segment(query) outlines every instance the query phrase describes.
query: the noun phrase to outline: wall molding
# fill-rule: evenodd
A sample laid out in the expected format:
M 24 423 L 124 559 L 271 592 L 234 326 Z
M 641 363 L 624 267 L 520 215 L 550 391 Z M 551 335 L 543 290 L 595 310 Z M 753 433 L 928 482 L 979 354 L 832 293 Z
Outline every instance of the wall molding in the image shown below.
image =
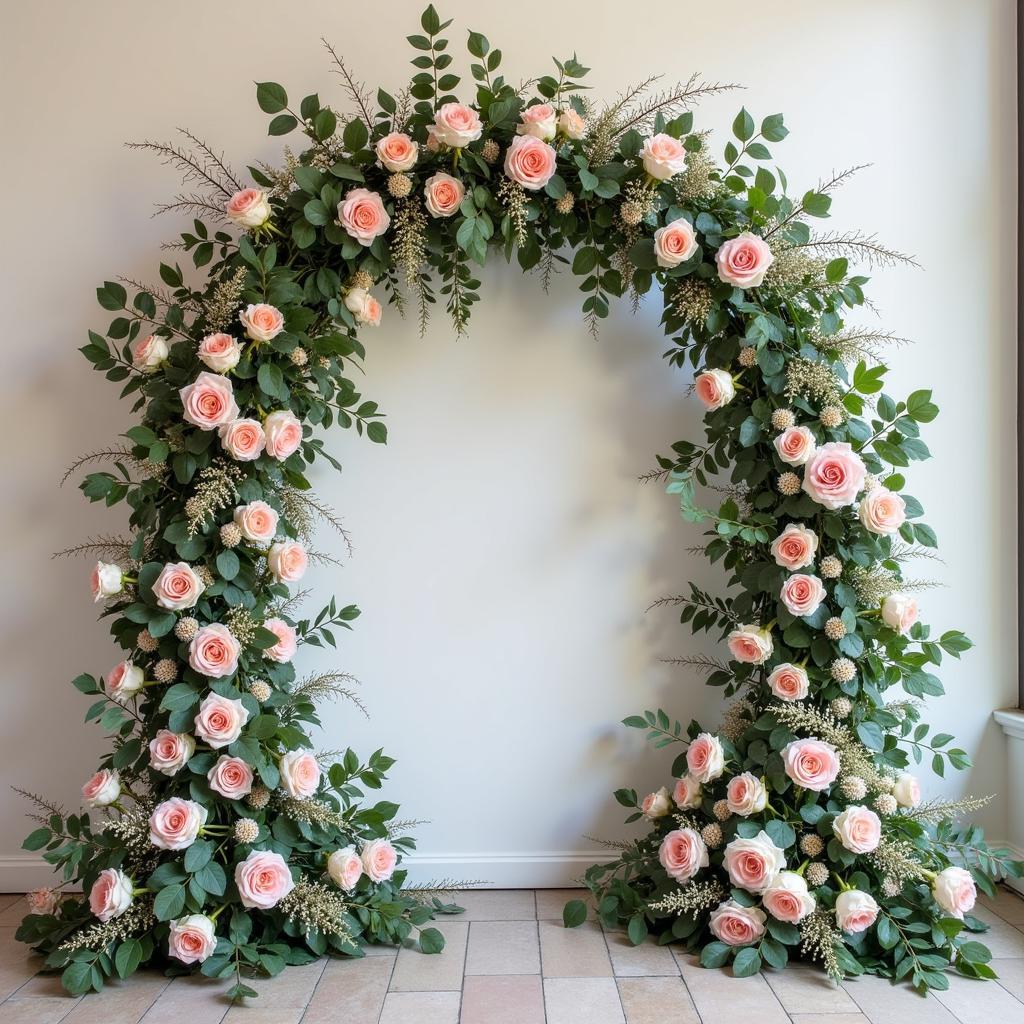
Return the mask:
M 444 879 L 482 882 L 480 888 L 555 888 L 576 887 L 589 865 L 602 861 L 602 851 L 514 851 L 494 853 L 469 852 L 415 853 L 405 858 L 411 881 L 419 883 Z M 0 856 L 0 892 L 15 893 L 49 884 L 53 881 L 53 870 L 38 854 L 20 853 Z

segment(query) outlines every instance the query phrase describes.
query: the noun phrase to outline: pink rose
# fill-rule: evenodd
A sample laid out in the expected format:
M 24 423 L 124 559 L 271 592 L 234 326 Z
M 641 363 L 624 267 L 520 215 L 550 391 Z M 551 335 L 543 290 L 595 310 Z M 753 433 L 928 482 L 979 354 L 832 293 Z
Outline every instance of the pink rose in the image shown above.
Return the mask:
M 245 859 L 236 865 L 234 877 L 243 907 L 267 910 L 273 908 L 294 888 L 294 882 L 286 861 L 280 854 L 272 851 L 252 850 Z
M 744 907 L 731 899 L 720 904 L 709 916 L 709 929 L 716 938 L 727 945 L 735 947 L 749 945 L 758 942 L 764 934 L 766 918 L 764 912 L 755 907 Z
M 211 789 L 228 800 L 238 800 L 250 793 L 254 779 L 253 771 L 245 761 L 239 758 L 221 755 L 213 766 L 208 770 L 207 776 Z
M 105 807 L 114 803 L 120 797 L 121 787 L 118 772 L 108 769 L 102 769 L 94 774 L 82 787 L 83 800 L 87 806 L 95 808 Z
M 286 623 L 283 619 L 274 617 L 264 621 L 263 626 L 277 637 L 277 643 L 263 651 L 264 657 L 279 663 L 289 662 L 295 655 L 297 648 L 297 637 L 295 629 Z
M 698 735 L 690 744 L 686 753 L 686 761 L 690 776 L 699 783 L 706 784 L 720 777 L 724 771 L 725 757 L 721 741 L 715 736 L 705 732 Z
M 364 246 L 370 246 L 377 237 L 382 235 L 388 230 L 390 219 L 379 194 L 362 187 L 349 190 L 337 208 L 339 221 L 346 232 Z
M 166 563 L 151 587 L 158 605 L 165 609 L 176 611 L 193 608 L 205 588 L 203 581 L 187 562 Z
M 658 133 L 644 141 L 640 155 L 645 171 L 654 179 L 664 181 L 685 170 L 687 153 L 681 141 L 664 133 Z
M 961 919 L 974 908 L 977 894 L 975 883 L 969 871 L 960 867 L 950 866 L 939 872 L 932 883 L 932 893 L 935 900 L 942 909 L 957 919 Z
M 682 216 L 655 230 L 653 238 L 655 255 L 658 266 L 664 268 L 673 268 L 688 260 L 696 253 L 698 246 L 694 229 L 690 222 Z
M 805 426 L 791 426 L 775 437 L 773 442 L 780 459 L 787 464 L 797 466 L 804 465 L 813 453 L 816 447 L 816 440 L 810 429 Z
M 802 489 L 815 501 L 829 509 L 836 509 L 853 503 L 864 484 L 866 469 L 860 457 L 847 442 L 828 442 L 816 450 L 806 465 Z
M 279 582 L 291 583 L 296 582 L 302 578 L 308 566 L 308 558 L 304 548 L 299 542 L 291 540 L 272 543 L 267 556 L 268 566 L 271 572 Z
M 678 882 L 685 883 L 694 877 L 702 867 L 708 867 L 709 861 L 707 848 L 699 833 L 689 828 L 683 828 L 666 833 L 659 848 L 659 861 L 669 876 Z
M 840 766 L 837 752 L 835 747 L 816 738 L 794 740 L 786 745 L 781 752 L 787 776 L 797 785 L 809 790 L 820 792 L 828 788 L 838 775 Z
M 252 461 L 260 457 L 265 445 L 265 436 L 263 427 L 256 419 L 240 418 L 223 425 L 219 429 L 219 439 L 224 450 L 237 461 Z
M 235 339 L 226 333 L 214 333 L 204 337 L 198 347 L 197 356 L 210 370 L 220 373 L 226 373 L 232 369 L 238 364 L 241 354 L 241 347 Z
M 94 603 L 119 595 L 124 590 L 124 576 L 123 571 L 119 565 L 98 561 L 92 571 L 90 578 L 90 587 Z
M 266 437 L 266 453 L 279 461 L 284 461 L 297 450 L 302 440 L 302 426 L 296 415 L 289 410 L 278 410 L 269 414 L 264 421 L 264 429 Z
M 215 922 L 208 917 L 200 914 L 192 914 L 171 922 L 168 943 L 169 954 L 185 964 L 201 963 L 211 956 L 216 947 Z
M 530 135 L 517 135 L 511 142 L 506 152 L 504 170 L 507 177 L 516 182 L 529 191 L 538 191 L 547 184 L 556 172 L 556 152 L 550 145 Z
M 882 602 L 881 609 L 881 617 L 886 625 L 902 634 L 906 633 L 918 619 L 919 610 L 917 601 L 909 595 L 899 592 L 887 596 Z
M 150 335 L 136 341 L 131 348 L 132 365 L 143 373 L 150 374 L 156 371 L 161 364 L 167 359 L 169 353 L 168 346 L 165 339 L 157 335 Z
M 904 523 L 906 516 L 906 507 L 902 496 L 883 487 L 876 487 L 866 493 L 860 502 L 858 513 L 861 522 L 865 529 L 874 534 L 886 536 L 895 533 Z
M 162 728 L 149 743 L 150 765 L 154 770 L 169 776 L 175 775 L 191 758 L 195 749 L 195 740 L 191 735 L 175 733 Z
M 792 572 L 813 564 L 819 543 L 817 535 L 811 530 L 801 524 L 789 523 L 772 543 L 770 550 L 778 565 Z
M 400 132 L 392 132 L 380 139 L 376 144 L 375 150 L 378 158 L 384 168 L 393 173 L 398 173 L 408 171 L 416 164 L 418 156 L 418 144 L 405 134 Z
M 231 675 L 236 671 L 241 649 L 238 641 L 226 626 L 218 623 L 213 623 L 200 628 L 190 643 L 189 654 L 189 664 L 194 671 L 211 678 L 220 678 Z
M 641 811 L 646 818 L 652 821 L 658 818 L 665 817 L 671 809 L 671 804 L 666 786 L 661 788 L 657 791 L 651 793 L 644 797 L 641 803 Z
M 144 673 L 141 667 L 136 666 L 129 660 L 123 660 L 108 672 L 104 678 L 104 689 L 108 696 L 119 703 L 124 704 L 142 689 L 144 681 Z
M 225 211 L 227 218 L 238 226 L 249 229 L 262 227 L 270 218 L 270 209 L 265 191 L 254 188 L 248 188 L 234 193 L 225 205 Z
M 327 866 L 328 875 L 337 886 L 346 892 L 350 892 L 354 889 L 363 873 L 363 866 L 362 859 L 352 846 L 332 851 L 328 859 Z
M 835 912 L 837 924 L 842 931 L 853 934 L 863 932 L 875 922 L 879 912 L 878 904 L 870 894 L 856 889 L 842 891 L 836 899 Z
M 744 772 L 730 779 L 727 787 L 726 798 L 727 807 L 731 813 L 747 818 L 753 814 L 762 812 L 767 805 L 768 799 L 767 791 L 761 779 L 750 772 Z
M 276 535 L 279 519 L 277 511 L 264 501 L 256 500 L 245 505 L 236 507 L 233 513 L 233 521 L 240 531 L 244 539 L 254 544 L 268 545 Z
M 364 870 L 370 880 L 377 883 L 386 881 L 392 877 L 397 864 L 397 852 L 387 839 L 376 839 L 363 844 L 360 854 Z
M 379 326 L 382 318 L 382 308 L 380 303 L 370 292 L 363 288 L 352 288 L 345 294 L 344 301 L 346 308 L 352 313 L 357 324 L 375 327 Z
M 28 891 L 26 898 L 31 914 L 57 916 L 61 900 L 61 894 L 56 890 L 46 887 Z
M 207 820 L 208 812 L 204 806 L 192 800 L 173 797 L 156 805 L 149 818 L 150 842 L 156 847 L 167 850 L 183 850 L 192 845 L 198 837 L 201 829 Z
M 767 682 L 774 696 L 785 701 L 795 701 L 804 699 L 809 691 L 809 680 L 806 672 L 802 667 L 788 663 L 783 663 L 775 667 L 768 677 Z
M 425 204 L 429 213 L 436 218 L 447 218 L 458 212 L 459 206 L 465 195 L 465 187 L 460 180 L 443 172 L 437 172 L 424 182 Z
M 516 130 L 518 135 L 529 136 L 548 142 L 555 138 L 557 131 L 557 113 L 554 107 L 548 103 L 539 103 L 525 108 L 520 115 L 520 123 Z
M 311 797 L 316 791 L 320 783 L 321 771 L 315 756 L 308 751 L 294 750 L 285 753 L 279 760 L 278 765 L 281 781 L 281 787 L 288 796 L 297 799 L 305 799 Z
M 774 257 L 767 243 L 760 237 L 750 232 L 744 232 L 738 236 L 725 241 L 718 250 L 716 257 L 719 279 L 741 289 L 760 286 Z
M 747 664 L 763 664 L 772 655 L 773 645 L 770 632 L 754 624 L 742 625 L 731 631 L 728 637 L 727 645 L 731 655 L 736 661 Z
M 719 409 L 730 403 L 735 396 L 735 385 L 732 377 L 727 371 L 720 369 L 713 369 L 705 371 L 698 375 L 694 382 L 695 391 L 698 398 L 708 411 L 713 411 Z
M 833 819 L 833 833 L 845 848 L 856 854 L 865 854 L 874 851 L 878 846 L 881 839 L 881 823 L 877 813 L 864 806 L 852 804 Z
M 571 108 L 567 108 L 559 114 L 557 125 L 559 131 L 569 139 L 578 141 L 584 137 L 586 126 L 584 118 L 575 110 Z
M 801 573 L 796 573 L 787 578 L 781 589 L 780 599 L 790 613 L 799 617 L 813 615 L 826 597 L 825 587 L 817 577 Z
M 256 342 L 268 342 L 284 330 L 284 317 L 280 310 L 269 304 L 260 303 L 250 305 L 244 310 L 239 313 L 239 319 L 245 329 L 249 338 Z
M 816 899 L 810 894 L 806 880 L 799 874 L 793 871 L 780 871 L 771 885 L 762 895 L 763 906 L 777 920 L 793 924 L 797 924 L 816 909 Z
M 750 892 L 759 893 L 771 886 L 779 872 L 785 868 L 785 855 L 783 850 L 776 846 L 769 835 L 762 830 L 753 838 L 736 837 L 726 846 L 723 865 L 728 873 L 732 885 L 745 889 Z
M 203 371 L 198 376 L 195 382 L 179 390 L 179 394 L 184 410 L 183 419 L 202 430 L 213 430 L 237 418 L 240 413 L 234 397 L 231 381 L 217 374 Z
M 463 148 L 481 137 L 483 129 L 482 123 L 477 113 L 467 106 L 454 102 L 450 102 L 442 105 L 435 113 L 435 121 L 432 127 L 432 136 L 436 142 L 454 148 Z
M 118 869 L 109 868 L 102 871 L 89 891 L 89 904 L 91 913 L 104 923 L 123 914 L 132 903 L 134 886 L 131 878 Z
M 702 794 L 702 788 L 699 782 L 687 774 L 677 781 L 673 793 L 673 800 L 679 809 L 696 809 L 701 806 Z
M 203 700 L 195 717 L 195 730 L 198 736 L 212 748 L 217 749 L 227 746 L 237 740 L 250 715 L 241 700 L 223 697 L 215 693 L 209 693 Z

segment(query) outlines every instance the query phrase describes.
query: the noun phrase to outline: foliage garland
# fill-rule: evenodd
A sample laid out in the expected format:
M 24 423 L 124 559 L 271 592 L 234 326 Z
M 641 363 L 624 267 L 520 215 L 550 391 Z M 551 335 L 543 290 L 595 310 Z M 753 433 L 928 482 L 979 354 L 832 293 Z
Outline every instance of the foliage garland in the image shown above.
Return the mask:
M 967 766 L 968 756 L 919 721 L 918 699 L 943 692 L 929 668 L 971 646 L 959 631 L 932 638 L 903 582 L 902 561 L 936 542 L 899 470 L 929 455 L 918 429 L 938 412 L 926 390 L 898 402 L 882 393 L 885 368 L 872 358 L 891 336 L 845 326 L 845 313 L 866 301 L 851 260 L 883 265 L 906 258 L 862 234 L 811 234 L 808 219 L 826 217 L 841 175 L 793 199 L 768 147 L 787 136 L 782 116 L 737 115 L 720 165 L 687 108 L 725 86 L 690 81 L 661 92 L 645 81 L 600 110 L 587 101 L 576 56 L 518 89 L 500 75 L 501 55 L 479 32 L 468 33 L 476 103 L 460 105 L 444 23 L 429 6 L 411 42 L 416 73 L 402 94 L 368 93 L 329 46 L 356 114 L 345 122 L 314 94 L 293 109 L 282 85 L 260 82 L 256 95 L 274 137 L 301 130 L 304 148 L 281 168 L 249 168 L 258 188 L 245 188 L 218 153 L 187 133 L 183 144 L 139 143 L 182 169 L 190 189 L 162 208 L 195 215 L 177 244 L 208 276 L 194 287 L 178 265 L 160 264 L 161 287 L 106 281 L 97 299 L 115 318 L 81 350 L 143 413 L 124 446 L 82 457 L 114 463 L 84 478 L 89 500 L 130 506 L 131 537 L 100 538 L 71 550 L 100 554 L 92 585 L 126 659 L 102 681 L 83 674 L 74 686 L 97 699 L 86 715 L 112 733 L 114 748 L 82 792 L 104 821 L 39 802 L 41 827 L 26 840 L 89 898 L 40 890 L 18 936 L 40 947 L 74 993 L 168 956 L 211 976 L 238 975 L 232 998 L 252 994 L 241 973 L 272 973 L 323 953 L 358 954 L 360 940 L 399 942 L 448 905 L 405 889 L 395 858 L 414 844 L 394 835 L 395 804 L 361 802 L 393 763 L 379 750 L 364 763 L 349 750 L 323 774 L 309 750 L 315 698 L 349 693 L 340 673 L 296 683 L 291 657 L 297 644 L 331 645 L 359 612 L 331 601 L 314 619 L 295 619 L 288 584 L 302 576 L 312 519 L 336 517 L 310 494 L 306 470 L 319 457 L 338 467 L 312 429 L 339 424 L 384 443 L 383 415 L 349 378 L 366 354 L 356 329 L 380 323 L 377 282 L 400 311 L 413 301 L 422 328 L 439 297 L 461 333 L 479 294 L 473 271 L 492 247 L 548 280 L 570 251 L 592 331 L 614 297 L 662 289 L 669 364 L 697 368 L 696 392 L 708 407 L 705 444 L 678 441 L 653 476 L 667 478 L 687 521 L 713 524 L 704 552 L 729 572 L 730 598 L 698 591 L 670 599 L 693 629 L 729 635 L 732 661 L 694 659 L 729 696 L 741 694 L 717 736 L 654 711 L 626 720 L 660 745 L 683 743 L 674 792 L 615 794 L 654 830 L 587 874 L 603 921 L 701 948 L 701 962 L 748 974 L 803 951 L 836 975 L 869 971 L 942 988 L 945 966 L 991 978 L 985 947 L 960 935 L 983 926 L 968 914 L 975 886 L 953 863 L 966 863 L 979 885 L 1020 866 L 948 820 L 961 806 L 919 802 L 906 751 L 934 750 L 933 768 Z M 722 475 L 726 497 L 715 510 L 696 505 L 696 489 Z M 440 949 L 439 932 L 422 929 L 421 948 Z M 567 925 L 586 916 L 577 900 L 565 908 Z M 885 692 L 900 685 L 912 700 L 886 701 Z M 210 221 L 243 227 L 241 238 Z

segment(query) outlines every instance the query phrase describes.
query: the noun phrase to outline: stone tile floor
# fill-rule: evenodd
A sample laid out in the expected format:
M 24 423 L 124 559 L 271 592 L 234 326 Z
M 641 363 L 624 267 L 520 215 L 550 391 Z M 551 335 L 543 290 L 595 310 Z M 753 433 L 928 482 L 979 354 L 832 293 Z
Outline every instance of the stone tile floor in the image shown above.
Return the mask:
M 1007 889 L 979 908 L 978 915 L 992 925 L 987 936 L 1000 982 L 981 983 L 951 975 L 950 990 L 928 999 L 879 979 L 859 979 L 834 987 L 816 970 L 800 966 L 758 977 L 735 980 L 727 970 L 702 970 L 692 957 L 652 943 L 633 948 L 624 937 L 591 923 L 570 932 L 562 928 L 559 915 L 566 899 L 580 894 L 570 890 L 469 891 L 458 896 L 467 913 L 441 922 L 448 944 L 442 955 L 426 957 L 412 950 L 371 949 L 363 960 L 323 960 L 257 984 L 262 996 L 247 1007 L 228 1007 L 221 996 L 229 984 L 189 978 L 168 981 L 156 972 L 144 972 L 106 989 L 102 995 L 75 999 L 62 995 L 56 977 L 37 975 L 39 961 L 12 937 L 25 905 L 19 896 L 0 896 L 0 1024 L 335 1024 L 718 1024 L 749 1021 L 771 1024 L 1024 1024 L 1024 900 Z

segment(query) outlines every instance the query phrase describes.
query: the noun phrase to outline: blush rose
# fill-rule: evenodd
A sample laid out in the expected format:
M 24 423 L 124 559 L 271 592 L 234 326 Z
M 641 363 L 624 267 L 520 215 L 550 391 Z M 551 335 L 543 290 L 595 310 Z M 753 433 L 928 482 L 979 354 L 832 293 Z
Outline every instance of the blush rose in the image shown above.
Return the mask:
M 906 633 L 914 624 L 918 618 L 919 611 L 916 599 L 901 592 L 896 592 L 885 597 L 881 605 L 881 617 L 884 623 L 901 634 Z
M 143 688 L 144 680 L 144 671 L 129 660 L 123 660 L 108 672 L 104 678 L 104 688 L 107 694 L 114 700 L 124 705 Z
M 333 851 L 327 860 L 327 871 L 329 876 L 336 885 L 344 891 L 351 892 L 357 884 L 363 873 L 363 866 L 362 859 L 352 846 Z
M 205 588 L 203 581 L 187 562 L 169 563 L 164 566 L 152 585 L 152 591 L 158 605 L 165 609 L 178 611 L 194 607 Z
M 653 237 L 654 251 L 658 266 L 664 268 L 673 268 L 688 260 L 696 253 L 698 246 L 694 229 L 691 223 L 685 217 L 679 217 L 656 230 Z
M 211 370 L 218 373 L 226 373 L 232 369 L 238 364 L 241 354 L 241 347 L 235 339 L 226 333 L 219 332 L 205 336 L 198 345 L 197 357 Z
M 781 663 L 772 670 L 767 679 L 767 683 L 773 695 L 782 700 L 791 702 L 805 699 L 809 693 L 809 680 L 806 670 L 800 666 L 789 663 Z
M 847 850 L 857 854 L 868 854 L 877 848 L 881 839 L 881 821 L 875 812 L 863 805 L 850 805 L 834 818 L 832 825 L 834 835 Z
M 166 340 L 158 335 L 149 335 L 135 342 L 131 349 L 132 366 L 146 374 L 153 374 L 168 357 L 169 351 Z
M 783 584 L 780 593 L 780 600 L 792 615 L 800 617 L 813 615 L 826 597 L 825 586 L 817 577 L 802 573 L 795 573 L 787 578 Z
M 723 864 L 733 885 L 755 893 L 762 892 L 772 885 L 779 872 L 785 868 L 785 855 L 783 850 L 777 847 L 768 834 L 762 830 L 755 837 L 749 838 L 736 837 L 726 846 Z
M 838 775 L 840 766 L 836 747 L 814 737 L 792 741 L 782 749 L 781 754 L 787 776 L 797 785 L 805 789 L 820 792 L 828 788 Z
M 250 229 L 262 227 L 270 218 L 271 213 L 266 193 L 256 188 L 247 188 L 234 193 L 225 204 L 225 214 L 231 222 L 243 228 Z
M 378 158 L 384 168 L 393 173 L 399 173 L 407 171 L 416 165 L 418 154 L 418 144 L 403 132 L 392 132 L 382 137 L 376 144 L 375 149 Z
M 855 935 L 866 930 L 876 921 L 879 911 L 879 906 L 870 894 L 856 889 L 850 889 L 840 893 L 835 902 L 835 914 L 837 925 L 842 931 Z
M 375 327 L 379 326 L 382 318 L 382 308 L 380 303 L 370 292 L 363 288 L 351 288 L 345 295 L 344 300 L 345 306 L 352 314 L 357 324 Z
M 695 394 L 707 410 L 712 411 L 719 409 L 730 403 L 736 395 L 735 385 L 732 377 L 727 371 L 720 369 L 712 369 L 705 371 L 698 375 L 694 382 Z
M 281 788 L 291 797 L 298 799 L 306 799 L 315 793 L 320 783 L 321 771 L 315 755 L 307 751 L 293 750 L 285 753 L 278 761 Z
M 641 812 L 647 819 L 652 821 L 667 815 L 671 809 L 671 801 L 666 787 L 662 787 L 657 791 L 653 792 L 644 797 L 641 803 Z
M 814 896 L 810 894 L 807 883 L 803 876 L 793 871 L 780 871 L 771 885 L 762 894 L 762 903 L 766 910 L 776 919 L 791 924 L 796 924 L 815 911 L 816 903 Z
M 91 911 L 101 922 L 105 923 L 123 914 L 132 903 L 134 887 L 130 877 L 118 869 L 108 868 L 101 872 L 89 891 L 89 905 Z
M 517 135 L 511 142 L 506 152 L 504 164 L 504 171 L 507 177 L 516 182 L 529 191 L 539 191 L 549 182 L 556 172 L 556 154 L 553 147 L 530 135 Z
M 297 648 L 297 637 L 295 629 L 282 619 L 275 617 L 264 621 L 263 626 L 277 637 L 277 643 L 263 651 L 264 656 L 275 662 L 282 663 L 289 662 L 295 655 Z
M 304 548 L 299 542 L 291 540 L 272 543 L 267 556 L 268 566 L 271 572 L 279 582 L 291 583 L 299 581 L 305 573 L 308 565 L 308 557 Z
M 149 837 L 152 845 L 165 850 L 183 850 L 192 845 L 198 837 L 201 829 L 207 820 L 208 812 L 206 808 L 195 801 L 177 797 L 173 797 L 156 805 L 149 818 Z
M 184 767 L 195 751 L 195 740 L 191 735 L 172 732 L 166 729 L 160 729 L 149 743 L 150 763 L 151 768 L 168 776 L 173 776 Z
M 253 771 L 245 761 L 239 758 L 221 755 L 207 773 L 207 778 L 213 791 L 227 799 L 238 800 L 251 792 L 254 779 Z
M 764 934 L 767 917 L 763 911 L 756 907 L 745 907 L 731 899 L 722 903 L 710 914 L 708 924 L 710 930 L 717 939 L 727 945 L 735 947 L 750 945 L 759 941 Z
M 852 504 L 864 484 L 866 469 L 860 457 L 847 442 L 829 442 L 816 450 L 806 464 L 802 488 L 812 499 L 825 507 L 833 510 Z
M 676 782 L 673 793 L 673 800 L 679 809 L 696 809 L 701 806 L 702 796 L 702 788 L 700 783 L 687 773 Z
M 124 574 L 122 569 L 119 565 L 98 561 L 92 571 L 90 578 L 90 587 L 94 603 L 119 595 L 124 590 Z
M 262 454 L 266 441 L 263 427 L 257 420 L 249 418 L 239 418 L 219 427 L 219 437 L 222 448 L 236 461 L 254 461 Z
M 472 108 L 456 102 L 450 102 L 442 105 L 436 112 L 431 134 L 436 142 L 457 149 L 463 148 L 482 137 L 483 125 L 478 115 Z
M 218 374 L 202 371 L 192 384 L 180 389 L 179 394 L 183 407 L 183 416 L 186 421 L 202 430 L 213 430 L 239 417 L 239 409 L 235 400 L 231 381 Z
M 791 426 L 775 437 L 773 444 L 779 457 L 786 464 L 796 466 L 804 465 L 815 451 L 816 443 L 815 438 L 809 427 L 802 426 Z
M 240 699 L 227 698 L 211 692 L 204 698 L 194 719 L 196 735 L 213 749 L 217 749 L 227 746 L 237 740 L 250 715 Z
M 279 518 L 278 512 L 264 501 L 256 500 L 245 505 L 236 507 L 233 513 L 233 520 L 245 540 L 255 544 L 268 545 L 276 535 Z
M 751 772 L 744 772 L 731 778 L 727 786 L 726 797 L 727 806 L 731 813 L 744 817 L 748 817 L 764 810 L 767 805 L 768 797 L 767 791 L 763 782 Z
M 932 895 L 938 905 L 954 918 L 961 919 L 974 908 L 977 894 L 976 885 L 969 871 L 958 866 L 950 866 L 939 872 L 934 879 L 932 885 Z
M 699 734 L 690 744 L 686 753 L 686 760 L 689 774 L 694 780 L 703 785 L 718 778 L 723 774 L 725 765 L 725 755 L 721 741 L 714 735 L 705 732 Z
M 263 424 L 266 440 L 266 453 L 279 461 L 287 459 L 297 450 L 302 440 L 302 424 L 291 410 L 277 410 L 267 415 Z
M 444 172 L 437 172 L 424 182 L 424 196 L 426 208 L 432 217 L 439 218 L 446 218 L 456 214 L 465 195 L 465 187 L 460 180 Z
M 277 905 L 294 887 L 294 881 L 285 859 L 278 852 L 253 850 L 245 859 L 236 865 L 234 877 L 241 902 L 246 908 L 268 910 Z
M 376 839 L 363 844 L 360 855 L 365 873 L 373 882 L 381 882 L 389 880 L 394 873 L 397 863 L 397 852 L 387 839 Z
M 100 769 L 82 787 L 82 795 L 84 803 L 89 807 L 98 808 L 109 806 L 117 801 L 121 793 L 121 786 L 119 777 L 116 771 L 108 769 Z
M 284 330 L 284 317 L 280 310 L 275 306 L 263 303 L 249 305 L 239 313 L 239 319 L 251 340 L 259 343 L 270 341 Z
M 185 964 L 201 963 L 212 955 L 216 947 L 215 922 L 208 917 L 200 914 L 193 914 L 171 921 L 168 939 L 169 954 Z
M 817 552 L 819 540 L 815 532 L 801 524 L 789 523 L 771 544 L 770 550 L 777 564 L 791 572 L 804 568 L 812 564 Z
M 709 866 L 709 858 L 707 848 L 700 834 L 691 828 L 683 828 L 667 832 L 660 845 L 658 857 L 660 863 L 670 877 L 679 882 L 684 883 L 690 880 L 703 868 Z
M 520 114 L 520 123 L 516 129 L 518 135 L 529 135 L 546 142 L 553 140 L 557 132 L 557 125 L 558 115 L 554 107 L 548 103 L 539 103 L 525 108 Z
M 725 241 L 718 250 L 716 257 L 719 278 L 724 282 L 743 289 L 760 286 L 774 258 L 767 242 L 760 237 L 750 232 L 743 232 L 739 236 Z
M 239 642 L 225 625 L 217 623 L 213 623 L 200 628 L 190 643 L 189 652 L 189 664 L 194 671 L 211 678 L 220 678 L 232 675 L 236 671 L 241 650 Z
M 728 637 L 727 645 L 731 655 L 736 661 L 747 664 L 762 664 L 770 658 L 773 650 L 773 645 L 770 632 L 754 624 L 742 625 L 731 631 Z
M 390 226 L 390 218 L 379 194 L 365 188 L 354 188 L 347 193 L 337 207 L 338 218 L 344 230 L 363 246 L 370 246 L 376 238 L 384 234 Z
M 665 133 L 658 133 L 646 139 L 641 149 L 640 156 L 645 170 L 651 178 L 663 181 L 683 172 L 686 166 L 686 149 L 679 140 Z

